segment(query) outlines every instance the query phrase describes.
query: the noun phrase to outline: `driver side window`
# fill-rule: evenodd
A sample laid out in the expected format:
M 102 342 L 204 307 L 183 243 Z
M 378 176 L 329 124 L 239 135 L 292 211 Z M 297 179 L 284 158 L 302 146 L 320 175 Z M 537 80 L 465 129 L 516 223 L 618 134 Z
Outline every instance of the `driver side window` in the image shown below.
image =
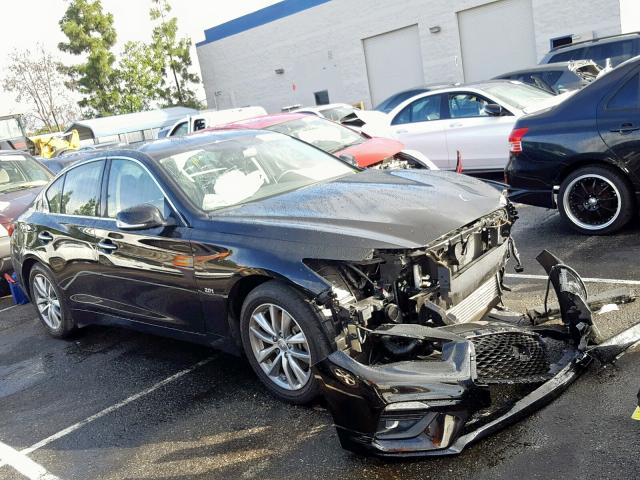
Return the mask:
M 149 204 L 157 207 L 166 219 L 170 213 L 166 203 L 164 195 L 151 176 L 143 167 L 133 161 L 118 159 L 113 159 L 111 164 L 108 183 L 107 198 L 107 217 L 114 218 L 121 211 L 131 207 L 143 204 Z
M 472 93 L 453 93 L 449 95 L 449 109 L 451 118 L 468 118 L 488 116 L 488 115 L 484 110 L 484 108 L 489 102 L 484 98 Z

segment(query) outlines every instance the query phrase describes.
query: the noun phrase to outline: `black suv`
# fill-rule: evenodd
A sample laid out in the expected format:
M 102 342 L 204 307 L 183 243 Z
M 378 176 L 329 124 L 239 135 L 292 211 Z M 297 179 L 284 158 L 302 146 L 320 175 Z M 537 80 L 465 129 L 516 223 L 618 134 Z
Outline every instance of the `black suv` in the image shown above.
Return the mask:
M 613 67 L 635 56 L 640 54 L 640 32 L 611 36 L 564 45 L 551 49 L 539 63 L 544 64 L 562 62 L 573 60 L 592 60 L 602 67 L 605 67 L 609 58 Z
M 561 216 L 580 232 L 591 234 L 607 234 L 622 228 L 635 214 L 640 197 L 640 56 L 622 64 L 551 109 L 522 117 L 516 123 L 509 139 L 511 154 L 505 172 L 505 179 L 510 185 L 511 199 L 518 202 L 550 208 L 558 208 Z

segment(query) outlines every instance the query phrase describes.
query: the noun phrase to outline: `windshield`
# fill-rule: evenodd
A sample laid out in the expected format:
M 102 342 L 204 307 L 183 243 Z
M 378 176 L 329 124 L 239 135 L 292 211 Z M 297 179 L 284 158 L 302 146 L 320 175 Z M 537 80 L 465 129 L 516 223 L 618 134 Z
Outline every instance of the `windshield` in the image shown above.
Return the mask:
M 554 97 L 554 95 L 539 88 L 517 82 L 503 82 L 499 83 L 482 85 L 482 89 L 495 97 L 499 100 L 507 104 L 522 110 L 537 103 Z
M 362 136 L 356 132 L 346 127 L 316 116 L 310 116 L 289 121 L 267 127 L 267 129 L 295 137 L 307 143 L 309 143 L 329 153 L 334 153 L 356 144 L 362 143 L 364 140 Z
M 162 158 L 158 161 L 162 167 L 177 183 L 186 196 L 199 208 L 205 211 L 211 211 L 229 206 L 238 205 L 290 191 L 329 179 L 353 173 L 358 171 L 343 162 L 307 144 L 278 133 L 246 133 L 230 138 L 225 138 Z
M 34 159 L 20 154 L 0 155 L 0 193 L 5 193 L 40 186 L 47 184 L 52 175 Z
M 16 118 L 9 118 L 0 120 L 0 139 L 11 139 L 23 136 L 22 130 Z
M 346 106 L 327 108 L 319 111 L 322 116 L 330 120 L 338 122 L 348 115 L 350 115 L 355 109 L 354 107 Z

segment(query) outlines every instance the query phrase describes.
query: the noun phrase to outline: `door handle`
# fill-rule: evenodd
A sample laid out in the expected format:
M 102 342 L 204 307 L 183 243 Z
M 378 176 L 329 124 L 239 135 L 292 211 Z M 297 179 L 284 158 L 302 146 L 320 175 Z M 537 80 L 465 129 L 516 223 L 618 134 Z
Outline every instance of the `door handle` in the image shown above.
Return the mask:
M 394 132 L 397 134 L 404 134 L 408 133 L 408 130 L 404 129 L 399 129 Z
M 111 241 L 111 240 L 107 239 L 101 241 L 97 244 L 98 248 L 108 253 L 117 250 L 118 246 Z
M 42 231 L 44 232 L 40 232 L 37 236 L 40 241 L 44 243 L 47 243 L 53 240 L 53 236 L 48 232 L 46 231 Z
M 614 133 L 625 134 L 640 130 L 640 127 L 636 126 L 632 123 L 622 123 L 619 128 L 610 130 L 610 131 Z
M 450 126 L 448 127 L 453 128 L 461 127 L 464 125 L 461 123 L 453 123 L 448 125 Z

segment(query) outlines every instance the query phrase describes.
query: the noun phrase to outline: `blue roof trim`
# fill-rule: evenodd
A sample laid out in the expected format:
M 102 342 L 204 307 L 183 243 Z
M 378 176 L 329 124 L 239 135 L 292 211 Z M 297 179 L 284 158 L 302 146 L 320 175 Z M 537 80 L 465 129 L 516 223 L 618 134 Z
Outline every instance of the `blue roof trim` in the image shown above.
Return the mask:
M 205 30 L 205 40 L 197 43 L 196 48 L 216 41 L 254 28 L 274 21 L 329 2 L 330 0 L 285 0 L 269 6 L 257 11 Z

